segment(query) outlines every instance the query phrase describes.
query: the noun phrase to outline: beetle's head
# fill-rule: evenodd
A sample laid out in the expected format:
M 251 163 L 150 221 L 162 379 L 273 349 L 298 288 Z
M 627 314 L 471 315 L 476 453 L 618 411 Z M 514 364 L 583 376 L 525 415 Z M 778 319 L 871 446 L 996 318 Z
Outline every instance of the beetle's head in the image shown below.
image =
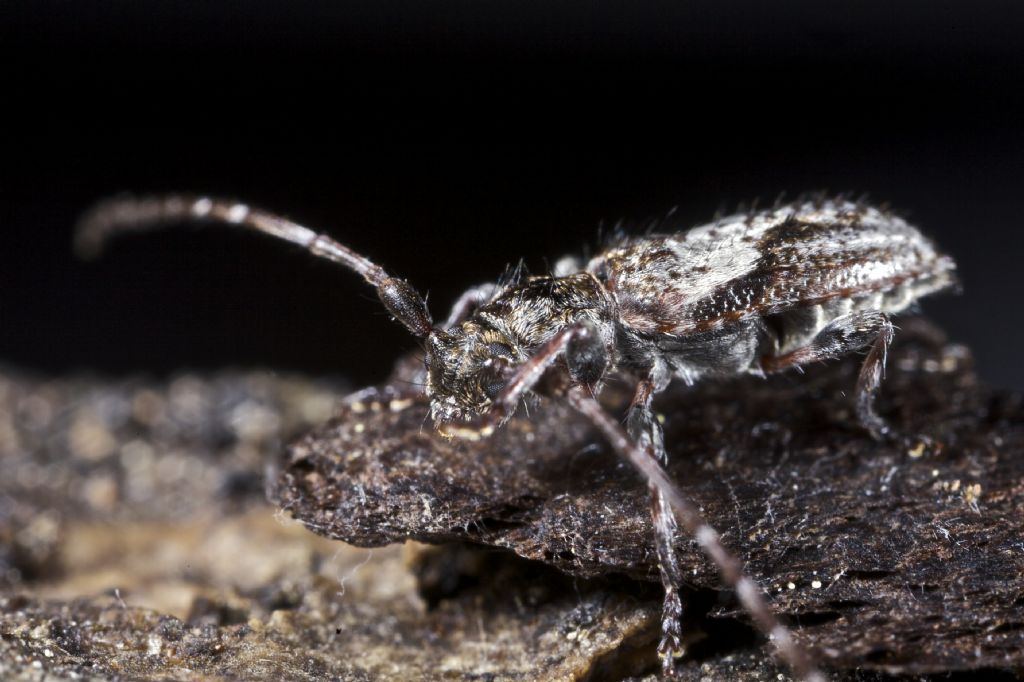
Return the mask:
M 427 371 L 426 393 L 431 403 L 431 414 L 437 424 L 470 419 L 487 411 L 519 364 L 527 359 L 521 349 L 503 334 L 473 321 L 467 321 L 451 329 L 434 331 L 427 337 L 425 358 Z

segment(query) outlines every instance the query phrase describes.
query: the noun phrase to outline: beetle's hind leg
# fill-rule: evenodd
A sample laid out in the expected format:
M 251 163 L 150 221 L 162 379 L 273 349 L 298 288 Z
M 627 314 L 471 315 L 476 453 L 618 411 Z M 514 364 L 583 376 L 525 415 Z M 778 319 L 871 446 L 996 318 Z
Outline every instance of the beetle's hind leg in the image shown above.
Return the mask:
M 859 373 L 855 391 L 856 409 L 859 422 L 877 439 L 892 439 L 895 433 L 889 425 L 875 410 L 875 399 L 883 378 L 889 349 L 894 336 L 894 328 L 888 316 L 883 313 L 876 313 L 879 319 L 877 335 L 866 356 Z
M 682 653 L 681 634 L 681 621 L 683 606 L 680 594 L 682 575 L 673 543 L 677 533 L 677 523 L 669 503 L 656 487 L 651 486 L 651 505 L 655 543 L 661 580 L 665 591 L 662 616 L 662 631 L 658 652 L 662 659 L 662 671 L 665 678 L 674 675 L 675 658 Z M 654 382 L 648 378 L 638 384 L 627 418 L 627 431 L 637 444 L 663 465 L 667 463 L 667 455 L 664 448 L 663 430 L 651 406 L 654 392 Z
M 765 372 L 777 372 L 811 363 L 834 359 L 868 348 L 857 380 L 855 394 L 856 411 L 859 423 L 876 439 L 890 439 L 896 434 L 875 409 L 875 398 L 882 381 L 889 347 L 894 337 L 894 328 L 887 313 L 879 311 L 861 311 L 840 316 L 821 329 L 808 344 L 781 355 L 762 357 L 761 366 Z

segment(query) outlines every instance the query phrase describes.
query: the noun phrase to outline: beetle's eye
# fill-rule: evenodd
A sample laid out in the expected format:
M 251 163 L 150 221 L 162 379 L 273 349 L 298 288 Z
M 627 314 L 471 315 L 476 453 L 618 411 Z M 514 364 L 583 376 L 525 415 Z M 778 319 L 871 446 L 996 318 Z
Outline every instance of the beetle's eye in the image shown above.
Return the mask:
M 485 379 L 482 385 L 482 389 L 484 393 L 490 400 L 494 400 L 500 393 L 507 383 L 503 378 L 495 376 Z
M 500 357 L 508 359 L 514 359 L 515 356 L 511 348 L 506 344 L 499 342 L 491 342 L 487 347 L 489 354 L 496 357 Z

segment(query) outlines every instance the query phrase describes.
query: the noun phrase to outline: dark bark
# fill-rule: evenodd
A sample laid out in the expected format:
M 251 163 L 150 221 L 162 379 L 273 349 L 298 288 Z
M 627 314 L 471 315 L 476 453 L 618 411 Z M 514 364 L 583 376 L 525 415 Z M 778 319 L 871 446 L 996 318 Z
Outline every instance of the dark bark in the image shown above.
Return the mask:
M 947 343 L 911 320 L 891 356 L 878 407 L 901 433 L 924 435 L 935 442 L 923 452 L 912 445 L 877 442 L 854 425 L 852 398 L 859 358 L 765 380 L 754 377 L 669 390 L 655 405 L 664 416 L 671 474 L 694 500 L 796 629 L 799 640 L 814 650 L 829 669 L 866 669 L 908 674 L 971 670 L 1024 671 L 1024 410 L 1019 396 L 978 385 L 967 349 Z M 389 404 L 387 386 L 293 446 L 276 492 L 282 506 L 316 532 L 362 546 L 378 546 L 409 539 L 435 543 L 463 541 L 501 547 L 583 578 L 615 574 L 647 582 L 658 578 L 646 490 L 638 476 L 616 459 L 583 422 L 562 405 L 548 403 L 528 417 L 521 413 L 491 439 L 478 442 L 445 441 L 432 432 L 423 404 Z M 684 574 L 695 590 L 717 590 L 720 578 L 688 537 L 677 542 Z M 712 616 L 745 619 L 728 598 L 714 607 Z M 621 397 L 608 392 L 610 409 L 622 409 Z
M 0 371 L 0 678 L 83 675 L 95 679 L 272 679 L 306 677 L 353 680 L 450 679 L 617 679 L 656 672 L 660 602 L 645 486 L 575 416 L 558 404 L 545 404 L 480 443 L 449 442 L 436 437 L 421 405 L 391 406 L 368 398 L 296 443 L 271 485 L 282 506 L 317 532 L 363 545 L 381 545 L 408 538 L 457 543 L 438 548 L 360 550 L 284 524 L 263 501 L 266 466 L 280 461 L 281 444 L 306 432 L 341 400 L 341 392 L 306 381 L 252 374 L 184 377 L 168 384 L 145 381 L 42 380 Z M 928 434 L 944 446 L 916 457 L 896 445 L 875 443 L 852 424 L 857 358 L 795 374 L 674 389 L 660 399 L 674 477 L 698 502 L 732 548 L 837 680 L 1017 679 L 1024 667 L 1024 400 L 977 384 L 965 349 L 917 334 L 904 321 L 881 394 L 880 411 L 904 432 Z M 683 628 L 688 653 L 679 670 L 685 680 L 765 680 L 784 672 L 691 541 L 681 537 L 676 545 L 689 586 Z M 608 407 L 622 408 L 628 387 L 611 386 Z

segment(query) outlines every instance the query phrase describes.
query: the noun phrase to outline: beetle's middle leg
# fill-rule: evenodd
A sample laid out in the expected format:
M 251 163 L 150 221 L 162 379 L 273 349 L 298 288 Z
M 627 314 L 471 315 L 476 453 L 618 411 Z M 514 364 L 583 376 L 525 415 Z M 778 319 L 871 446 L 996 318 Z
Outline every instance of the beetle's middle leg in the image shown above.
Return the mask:
M 894 435 L 894 431 L 877 412 L 874 405 L 875 397 L 883 379 L 888 350 L 894 335 L 894 328 L 887 313 L 879 311 L 862 311 L 840 316 L 821 329 L 808 344 L 778 356 L 766 356 L 761 358 L 761 368 L 766 372 L 777 372 L 811 363 L 834 359 L 867 348 L 868 352 L 861 367 L 855 390 L 856 411 L 860 424 L 877 439 L 889 438 Z
M 662 659 L 662 674 L 667 677 L 674 675 L 675 657 L 682 653 L 681 634 L 681 620 L 683 609 L 680 593 L 683 580 L 678 558 L 673 544 L 677 533 L 677 521 L 667 500 L 656 487 L 651 486 L 651 505 L 655 544 L 661 580 L 665 591 L 662 615 L 662 634 L 658 649 Z M 647 451 L 649 455 L 663 465 L 667 464 L 667 455 L 664 448 L 663 430 L 652 408 L 652 400 L 655 389 L 654 380 L 647 378 L 638 383 L 627 419 L 627 431 L 639 447 Z

